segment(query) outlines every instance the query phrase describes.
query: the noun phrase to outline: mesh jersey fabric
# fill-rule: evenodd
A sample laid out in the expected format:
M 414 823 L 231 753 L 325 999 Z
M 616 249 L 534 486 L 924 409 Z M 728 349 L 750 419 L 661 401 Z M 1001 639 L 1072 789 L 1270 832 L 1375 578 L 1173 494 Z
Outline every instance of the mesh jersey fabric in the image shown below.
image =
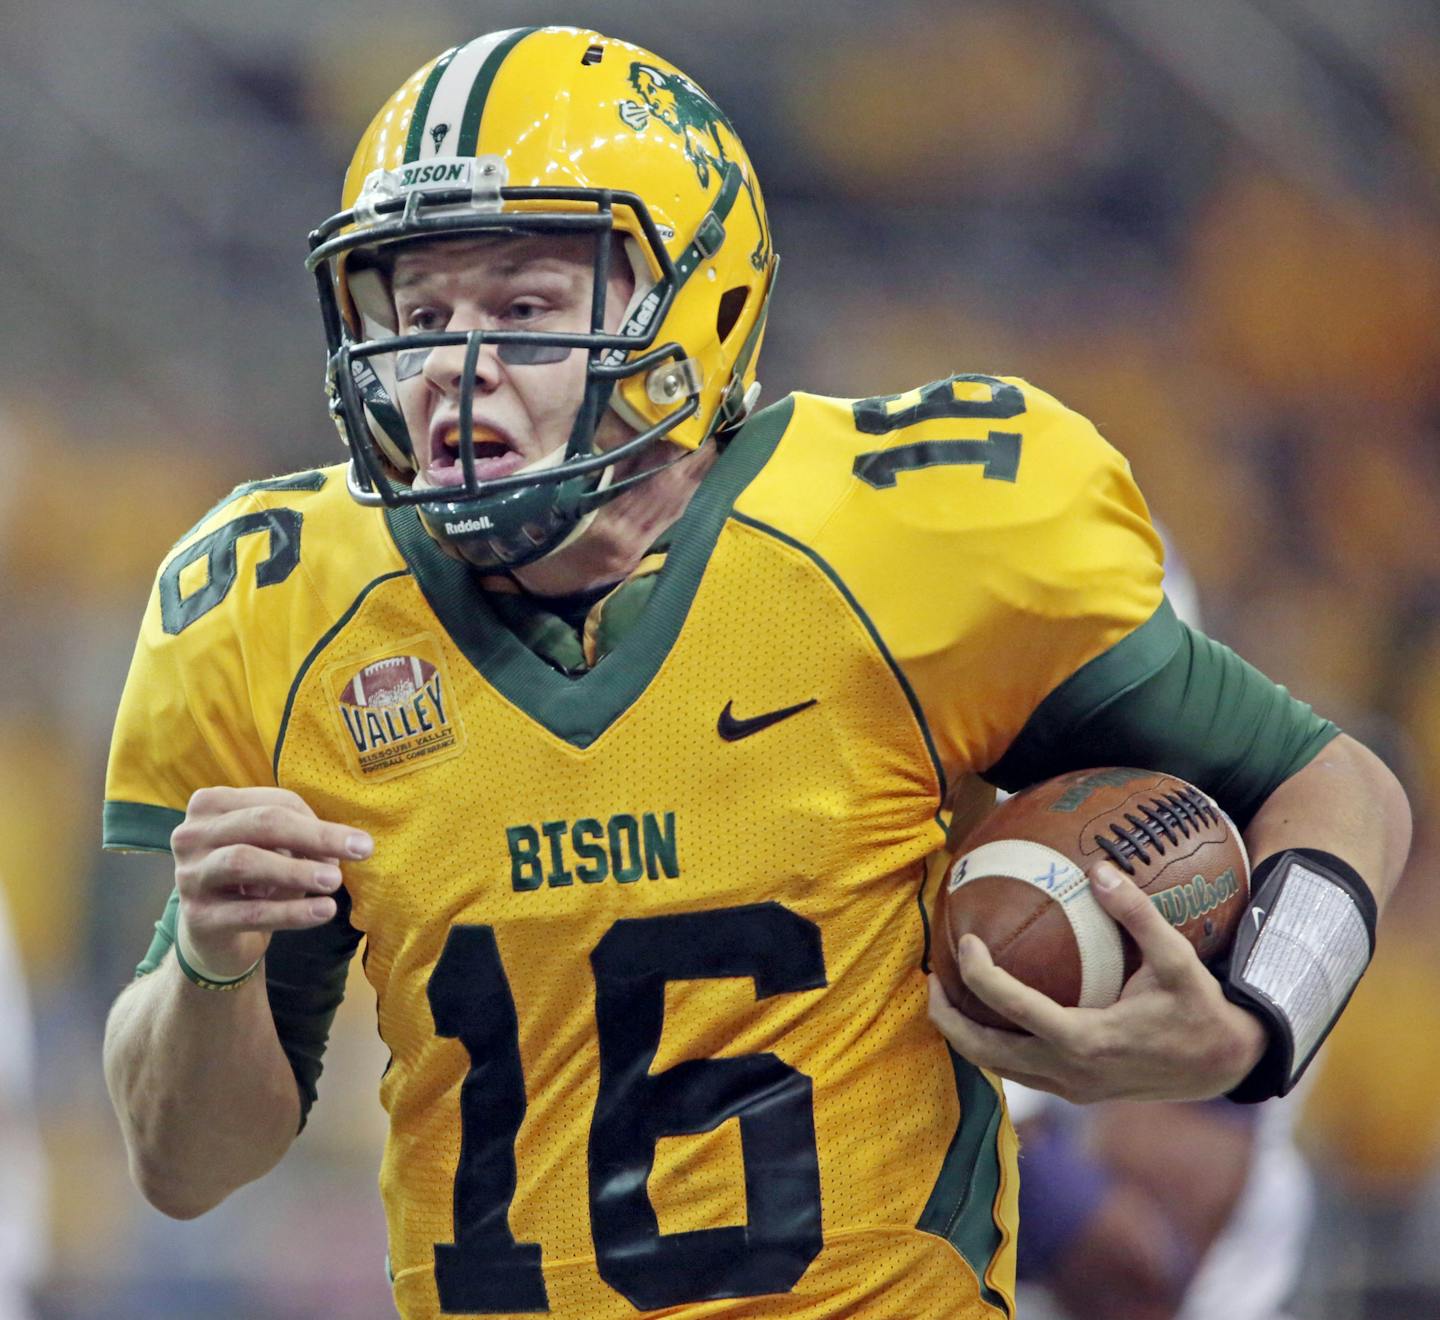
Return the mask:
M 344 869 L 392 1064 L 380 1086 L 391 1127 L 381 1176 L 398 1308 L 408 1320 L 448 1313 L 613 1316 L 993 1316 L 1012 1310 L 1016 1150 L 997 1083 L 952 1056 L 925 1017 L 926 881 L 942 855 L 946 796 L 998 759 L 1047 693 L 1153 616 L 1161 604 L 1159 547 L 1125 463 L 1085 421 L 1033 387 L 1009 378 L 955 377 L 920 392 L 863 402 L 794 395 L 755 417 L 728 445 L 681 521 L 644 612 L 587 674 L 567 679 L 523 647 L 403 510 L 387 518 L 349 502 L 340 469 L 258 484 L 202 521 L 161 567 L 118 718 L 107 786 L 107 847 L 160 847 L 195 787 L 275 783 L 300 793 L 319 815 L 370 830 L 376 855 Z M 999 395 L 1022 402 L 1002 420 L 1018 463 L 986 466 Z

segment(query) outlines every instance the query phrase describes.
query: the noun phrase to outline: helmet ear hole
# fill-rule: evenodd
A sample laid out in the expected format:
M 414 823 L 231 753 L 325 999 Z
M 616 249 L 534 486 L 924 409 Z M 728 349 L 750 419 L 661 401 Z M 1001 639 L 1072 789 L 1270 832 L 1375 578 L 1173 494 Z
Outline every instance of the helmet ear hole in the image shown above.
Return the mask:
M 717 311 L 717 337 L 722 344 L 728 337 L 741 316 L 750 291 L 746 286 L 738 286 L 728 290 L 720 299 Z

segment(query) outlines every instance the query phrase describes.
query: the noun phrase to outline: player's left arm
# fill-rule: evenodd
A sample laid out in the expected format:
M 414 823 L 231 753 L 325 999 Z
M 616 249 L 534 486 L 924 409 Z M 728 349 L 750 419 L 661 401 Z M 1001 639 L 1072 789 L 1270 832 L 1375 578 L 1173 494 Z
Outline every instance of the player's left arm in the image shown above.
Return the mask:
M 1135 937 L 1144 959 L 1117 1004 L 1102 1010 L 1065 1009 L 998 970 L 973 935 L 960 942 L 961 970 L 974 991 L 1032 1035 L 987 1030 L 960 1016 L 933 985 L 934 1019 L 959 1053 L 1010 1078 L 1074 1098 L 1198 1099 L 1239 1088 L 1238 1100 L 1288 1091 L 1339 1013 L 1371 954 L 1377 909 L 1397 881 L 1409 845 L 1409 810 L 1399 785 L 1377 758 L 1225 647 L 1182 624 L 1162 596 L 1160 545 L 1128 466 L 1087 421 L 1018 378 L 958 375 L 902 395 L 854 402 L 855 437 L 868 447 L 853 459 L 854 488 L 827 515 L 817 544 L 867 609 L 906 674 L 941 760 L 1012 791 L 1068 771 L 1104 765 L 1140 766 L 1172 773 L 1204 789 L 1244 830 L 1255 869 L 1255 893 L 1223 987 L 1134 885 L 1111 866 L 1091 875 L 1101 902 Z M 894 589 L 909 580 L 941 584 L 925 592 Z
M 1087 765 L 1132 765 L 1166 770 L 1205 789 L 1243 830 L 1253 866 L 1252 893 L 1224 981 L 1217 980 L 1135 885 L 1111 865 L 1095 869 L 1091 881 L 1099 902 L 1132 934 L 1144 959 L 1115 1006 L 1101 1010 L 1064 1009 L 995 968 L 978 939 L 962 940 L 961 971 L 977 995 L 1032 1033 L 1029 1038 L 976 1026 L 932 992 L 935 1019 L 958 1052 L 987 1068 L 1072 1099 L 1197 1099 L 1224 1093 L 1249 1102 L 1290 1091 L 1338 1017 L 1371 957 L 1378 911 L 1398 879 L 1410 845 L 1410 812 L 1400 785 L 1378 758 L 1228 648 L 1178 621 L 1164 601 L 1151 617 L 1066 677 L 1041 700 L 984 777 L 1009 791 Z M 1076 520 L 1082 532 L 1050 549 L 1079 558 L 1096 538 L 1094 507 Z M 1121 581 L 1114 552 L 1097 566 L 1096 583 Z M 1131 576 L 1147 568 L 1143 547 L 1128 556 Z
M 1412 821 L 1407 795 L 1396 776 L 1369 748 L 1343 732 L 1269 794 L 1243 834 L 1255 868 L 1248 925 L 1234 951 L 1226 987 L 1228 997 L 1262 1027 L 1259 1050 L 1234 1087 L 1225 1086 L 1235 1099 L 1258 1101 L 1290 1090 L 1338 1017 L 1373 953 L 1377 918 L 1401 877 L 1411 845 Z M 1270 977 L 1318 975 L 1328 982 L 1334 999 L 1327 1003 L 1318 995 L 1288 1007 L 1259 992 L 1267 943 L 1272 947 Z M 1304 966 L 1283 950 L 1287 944 L 1302 951 Z M 1285 886 L 1295 885 L 1283 913 Z M 1135 909 L 1134 894 L 1123 894 L 1128 908 Z M 1350 963 L 1345 965 L 1341 947 L 1348 942 Z M 1140 905 L 1158 915 L 1148 900 Z
M 1356 739 L 1342 733 L 1318 752 L 1314 759 L 1279 785 L 1267 798 L 1243 834 L 1250 856 L 1258 862 L 1290 849 L 1309 848 L 1323 850 L 1344 859 L 1361 876 L 1379 908 L 1383 908 L 1398 881 L 1408 855 L 1411 838 L 1411 815 L 1405 792 L 1396 777 L 1376 755 Z
M 1101 905 L 1133 935 L 1144 959 L 1117 1004 L 1104 1010 L 1064 1009 L 995 966 L 981 942 L 968 936 L 959 949 L 962 975 L 978 996 L 1031 1033 L 1028 1037 L 981 1027 L 956 1012 L 932 984 L 931 1015 L 958 1053 L 1005 1076 L 1083 1102 L 1109 1098 L 1194 1099 L 1225 1093 L 1250 1101 L 1289 1090 L 1342 1009 L 1372 950 L 1376 915 L 1398 880 L 1408 852 L 1412 822 L 1404 790 L 1378 757 L 1207 638 L 1186 629 L 1173 659 L 1125 697 L 1070 725 L 1070 745 L 1093 764 L 1159 764 L 1205 787 L 1240 821 L 1256 871 L 1248 934 L 1241 938 L 1227 983 L 1217 980 L 1134 884 L 1107 862 L 1091 875 Z M 1269 939 L 1276 974 L 1317 988 L 1289 1004 L 1257 992 L 1244 976 Z M 1018 747 L 998 775 L 1040 778 L 1061 771 L 1053 737 Z M 1277 901 L 1281 885 L 1295 885 L 1287 904 Z M 1348 940 L 1349 958 L 1333 961 Z

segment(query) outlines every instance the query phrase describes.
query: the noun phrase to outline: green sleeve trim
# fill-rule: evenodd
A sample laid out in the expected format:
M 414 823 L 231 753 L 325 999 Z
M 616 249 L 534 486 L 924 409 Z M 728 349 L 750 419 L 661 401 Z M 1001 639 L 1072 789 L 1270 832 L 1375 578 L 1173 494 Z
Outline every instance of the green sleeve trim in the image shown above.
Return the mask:
M 1151 676 L 1171 658 L 1179 644 L 1180 623 L 1166 597 L 1146 622 L 1066 679 L 1040 703 L 1003 756 L 982 777 L 1010 792 L 1062 772 L 1050 768 L 1066 750 L 1075 725 L 1108 702 L 1114 702 Z M 1080 761 L 1073 768 L 1085 768 L 1106 762 L 1087 759 L 1089 748 L 1082 746 L 1069 749 Z
M 105 850 L 119 851 L 170 852 L 170 833 L 185 819 L 185 812 L 153 805 L 108 799 L 103 806 L 102 829 L 102 845 Z
M 1108 765 L 1130 765 L 1170 772 L 1203 788 L 1243 830 L 1273 790 L 1308 763 L 1341 731 L 1221 644 L 1179 622 L 1166 601 L 1148 622 L 1066 680 L 1042 702 L 1003 757 L 984 774 L 986 779 L 1009 792 L 1071 770 Z
M 315 1100 L 331 1023 L 344 996 L 349 962 L 362 937 L 349 922 L 350 899 L 343 886 L 337 893 L 337 914 L 326 926 L 305 930 L 275 932 L 267 949 L 264 968 L 268 998 L 279 1041 L 294 1074 L 300 1099 L 302 1129 Z M 173 890 L 155 927 L 156 935 L 137 969 L 137 977 L 157 971 L 175 944 L 179 895 Z
M 158 969 L 175 942 L 179 898 L 178 889 L 172 891 L 160 918 L 155 924 L 155 934 L 145 956 L 136 968 L 136 977 L 148 975 Z

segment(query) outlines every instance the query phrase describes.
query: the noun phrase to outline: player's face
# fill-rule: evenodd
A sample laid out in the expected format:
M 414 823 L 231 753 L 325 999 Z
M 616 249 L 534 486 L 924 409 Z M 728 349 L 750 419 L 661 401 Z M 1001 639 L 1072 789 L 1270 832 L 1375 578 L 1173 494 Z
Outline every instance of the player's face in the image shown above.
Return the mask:
M 588 236 L 440 241 L 406 248 L 395 258 L 391 286 L 399 334 L 483 329 L 586 333 L 590 331 L 594 243 Z M 586 351 L 542 350 L 484 345 L 475 364 L 472 414 L 477 477 L 484 481 L 506 476 L 554 452 L 567 442 L 586 385 Z M 411 434 L 419 470 L 416 487 L 460 486 L 464 479 L 460 461 L 460 398 L 466 345 L 458 344 L 397 356 L 398 400 Z M 616 330 L 633 288 L 633 278 L 617 242 L 607 292 L 605 329 Z M 507 361 L 506 356 L 550 360 Z

